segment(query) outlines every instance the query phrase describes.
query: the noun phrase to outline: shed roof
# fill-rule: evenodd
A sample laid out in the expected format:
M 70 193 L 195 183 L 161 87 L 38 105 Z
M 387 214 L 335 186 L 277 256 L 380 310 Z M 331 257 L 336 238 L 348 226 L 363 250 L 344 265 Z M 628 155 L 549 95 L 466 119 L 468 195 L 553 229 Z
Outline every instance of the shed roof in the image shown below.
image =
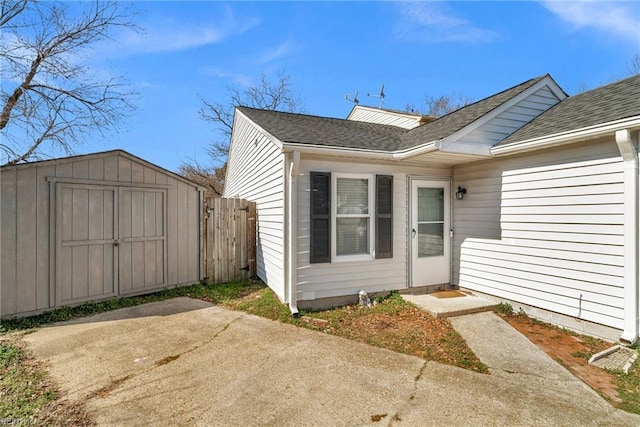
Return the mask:
M 122 156 L 143 164 L 183 182 L 198 188 L 200 190 L 205 190 L 202 186 L 178 174 L 141 158 L 121 149 L 115 149 L 106 151 L 68 156 L 64 157 L 21 163 L 13 165 L 0 167 L 3 170 L 10 170 L 15 168 L 20 169 L 39 166 L 41 165 L 60 164 L 99 157 Z
M 503 147 L 514 143 L 577 130 L 636 116 L 640 116 L 640 74 L 632 77 L 566 98 L 500 142 L 496 146 Z

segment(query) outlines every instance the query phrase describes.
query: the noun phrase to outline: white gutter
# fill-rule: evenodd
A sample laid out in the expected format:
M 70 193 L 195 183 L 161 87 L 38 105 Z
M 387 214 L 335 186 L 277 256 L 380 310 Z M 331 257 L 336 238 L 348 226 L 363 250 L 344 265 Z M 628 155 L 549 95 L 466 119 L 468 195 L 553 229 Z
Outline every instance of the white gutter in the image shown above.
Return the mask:
M 289 249 L 286 254 L 287 258 L 287 268 L 286 272 L 287 278 L 289 306 L 291 313 L 296 318 L 299 314 L 297 304 L 297 226 L 298 222 L 297 213 L 297 178 L 299 173 L 300 155 L 300 151 L 295 151 L 289 154 L 289 168 L 288 191 L 287 205 L 288 215 L 287 225 L 288 233 L 288 240 L 287 245 Z
M 286 153 L 297 151 L 303 154 L 330 155 L 337 155 L 343 157 L 365 158 L 385 160 L 400 160 L 439 150 L 434 142 L 427 143 L 404 151 L 388 151 L 352 148 L 347 147 L 325 146 L 285 142 L 282 147 L 282 151 Z
M 593 126 L 577 130 L 552 135 L 542 138 L 527 140 L 504 146 L 499 146 L 493 147 L 490 151 L 492 155 L 496 156 L 545 148 L 560 145 L 558 144 L 569 143 L 589 139 L 608 136 L 619 129 L 628 129 L 640 127 L 640 117 L 635 117 L 616 121 L 601 125 Z
M 639 187 L 639 162 L 636 142 L 628 129 L 615 131 L 615 139 L 624 163 L 624 329 L 620 339 L 623 344 L 634 345 L 638 338 L 640 325 L 639 320 L 639 284 L 638 280 L 639 268 L 638 219 Z

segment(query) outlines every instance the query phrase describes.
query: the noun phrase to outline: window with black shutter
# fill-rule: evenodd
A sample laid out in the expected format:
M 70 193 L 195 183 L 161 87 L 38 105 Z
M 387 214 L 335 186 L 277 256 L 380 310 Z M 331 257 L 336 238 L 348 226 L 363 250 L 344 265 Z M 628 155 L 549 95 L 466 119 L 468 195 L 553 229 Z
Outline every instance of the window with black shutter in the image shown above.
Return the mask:
M 310 263 L 323 263 L 331 261 L 331 205 L 330 201 L 331 193 L 331 173 L 325 172 L 310 172 L 311 189 L 310 196 Z
M 376 258 L 393 258 L 393 221 L 392 217 L 393 207 L 393 177 L 385 175 L 376 175 L 376 207 L 375 214 Z

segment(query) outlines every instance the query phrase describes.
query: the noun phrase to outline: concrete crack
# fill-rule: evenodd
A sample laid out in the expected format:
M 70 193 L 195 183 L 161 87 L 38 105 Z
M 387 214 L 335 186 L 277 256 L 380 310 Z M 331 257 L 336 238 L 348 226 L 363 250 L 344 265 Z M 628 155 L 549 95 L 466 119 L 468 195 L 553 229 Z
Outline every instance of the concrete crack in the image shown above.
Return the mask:
M 422 365 L 419 371 L 414 378 L 413 386 L 413 390 L 403 405 L 388 418 L 388 423 L 385 425 L 389 426 L 393 425 L 395 421 L 401 421 L 401 414 L 404 409 L 414 400 L 418 390 L 418 383 L 422 377 L 429 361 L 425 360 Z
M 88 395 L 87 398 L 101 397 L 102 398 L 106 397 L 109 393 L 121 386 L 125 382 L 140 375 L 147 373 L 158 367 L 165 365 L 174 361 L 180 357 L 196 350 L 210 343 L 224 332 L 235 322 L 243 318 L 245 315 L 241 315 L 226 324 L 225 323 L 224 327 L 217 332 L 208 340 L 190 348 L 181 353 L 165 357 L 157 361 L 151 366 L 139 372 L 128 374 L 119 378 L 111 380 L 108 384 L 93 392 Z

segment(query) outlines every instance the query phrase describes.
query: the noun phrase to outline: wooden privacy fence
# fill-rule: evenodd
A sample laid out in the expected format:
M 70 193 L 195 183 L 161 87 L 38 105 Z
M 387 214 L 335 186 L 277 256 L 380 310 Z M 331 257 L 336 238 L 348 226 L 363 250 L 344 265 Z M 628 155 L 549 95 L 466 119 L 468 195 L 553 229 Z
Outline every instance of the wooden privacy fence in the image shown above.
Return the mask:
M 225 283 L 230 281 L 247 279 L 256 275 L 256 204 L 243 199 L 209 198 L 206 205 L 204 231 L 205 235 L 204 258 L 206 277 L 209 284 Z

